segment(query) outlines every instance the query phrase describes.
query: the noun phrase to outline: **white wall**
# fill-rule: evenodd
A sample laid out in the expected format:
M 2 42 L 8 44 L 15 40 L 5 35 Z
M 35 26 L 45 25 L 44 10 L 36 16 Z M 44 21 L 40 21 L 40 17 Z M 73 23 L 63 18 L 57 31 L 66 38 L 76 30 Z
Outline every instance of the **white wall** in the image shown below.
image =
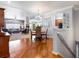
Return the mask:
M 74 15 L 73 13 L 74 19 L 74 35 L 75 37 L 73 38 L 77 41 L 79 41 L 79 10 L 74 10 Z M 78 51 L 77 53 L 79 53 Z M 75 43 L 75 45 L 76 45 L 76 44 Z
M 74 12 L 74 25 L 75 29 L 74 27 L 75 31 L 74 33 L 75 35 L 75 40 L 79 40 L 79 10 L 75 11 Z
M 75 46 L 75 41 L 73 33 L 74 32 L 73 29 L 73 7 L 69 7 L 67 8 L 63 8 L 65 9 L 58 10 L 54 12 L 49 13 L 47 14 L 51 16 L 51 20 L 54 21 L 55 20 L 55 16 L 59 13 L 64 13 L 69 14 L 69 28 L 66 28 L 66 26 L 63 30 L 62 29 L 60 33 L 63 35 L 64 39 L 72 51 L 75 53 L 75 48 L 74 44 Z M 54 29 L 54 23 L 53 21 L 51 26 L 52 34 L 52 38 L 54 39 L 53 43 L 54 47 L 53 46 L 54 49 L 52 50 L 61 54 L 65 57 L 73 57 L 67 49 L 66 49 L 57 36 L 57 31 L 58 30 Z M 66 20 L 64 16 L 64 22 Z M 50 31 L 49 33 L 51 33 Z

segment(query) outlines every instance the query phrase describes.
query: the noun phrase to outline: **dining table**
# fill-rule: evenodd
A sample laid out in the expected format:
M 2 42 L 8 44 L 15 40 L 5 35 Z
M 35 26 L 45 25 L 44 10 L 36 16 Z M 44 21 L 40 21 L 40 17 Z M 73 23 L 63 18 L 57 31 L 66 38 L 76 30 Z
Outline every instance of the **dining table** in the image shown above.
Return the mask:
M 47 32 L 45 31 L 41 31 L 41 36 L 46 36 L 46 40 L 47 38 Z M 31 31 L 31 38 L 32 40 L 32 36 L 36 36 L 36 31 Z

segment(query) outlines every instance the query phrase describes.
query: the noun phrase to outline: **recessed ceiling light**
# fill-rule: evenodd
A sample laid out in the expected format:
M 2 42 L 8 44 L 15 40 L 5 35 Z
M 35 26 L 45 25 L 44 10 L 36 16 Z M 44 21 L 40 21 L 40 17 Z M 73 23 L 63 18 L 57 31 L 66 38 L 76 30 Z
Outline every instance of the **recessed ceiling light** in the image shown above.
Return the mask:
M 11 1 L 8 1 L 8 3 L 11 3 Z

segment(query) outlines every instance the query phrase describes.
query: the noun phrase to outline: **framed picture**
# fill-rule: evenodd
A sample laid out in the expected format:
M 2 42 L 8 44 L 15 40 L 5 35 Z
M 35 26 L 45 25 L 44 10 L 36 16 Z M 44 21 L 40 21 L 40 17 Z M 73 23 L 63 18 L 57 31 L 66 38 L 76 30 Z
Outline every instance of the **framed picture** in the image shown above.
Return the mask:
M 63 26 L 64 20 L 62 19 L 56 19 L 55 22 L 55 26 L 57 26 L 59 28 L 63 28 Z

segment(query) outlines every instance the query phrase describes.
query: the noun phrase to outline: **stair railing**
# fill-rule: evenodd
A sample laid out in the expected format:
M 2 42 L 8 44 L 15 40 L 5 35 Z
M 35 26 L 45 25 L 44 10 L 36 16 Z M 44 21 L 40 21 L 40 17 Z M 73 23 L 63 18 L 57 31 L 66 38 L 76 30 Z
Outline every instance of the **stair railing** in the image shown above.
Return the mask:
M 65 41 L 63 37 L 63 36 L 58 33 L 57 34 L 57 35 L 60 40 L 63 44 L 74 57 L 75 57 L 75 55 L 69 47 L 67 43 Z

